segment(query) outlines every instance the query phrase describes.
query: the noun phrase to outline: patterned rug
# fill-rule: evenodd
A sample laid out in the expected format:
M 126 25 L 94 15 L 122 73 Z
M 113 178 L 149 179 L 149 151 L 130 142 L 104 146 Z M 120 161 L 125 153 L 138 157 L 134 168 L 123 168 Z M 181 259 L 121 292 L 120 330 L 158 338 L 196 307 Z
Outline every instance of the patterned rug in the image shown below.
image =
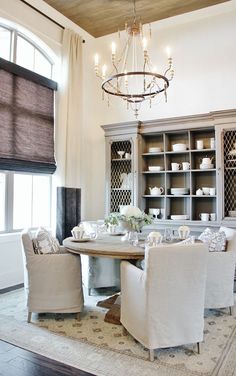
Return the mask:
M 0 338 L 10 342 L 59 360 L 57 354 L 58 346 L 64 346 L 73 343 L 75 349 L 75 342 L 79 344 L 81 353 L 84 345 L 90 345 L 86 349 L 86 353 L 91 349 L 90 354 L 93 358 L 102 351 L 106 349 L 106 362 L 108 353 L 112 361 L 109 372 L 104 364 L 100 371 L 95 365 L 91 368 L 92 363 L 84 365 L 84 369 L 99 375 L 113 375 L 118 376 L 129 375 L 126 370 L 125 361 L 137 368 L 131 375 L 155 375 L 158 370 L 160 375 L 186 375 L 206 376 L 213 375 L 233 375 L 236 368 L 236 315 L 230 316 L 228 310 L 207 310 L 205 319 L 204 340 L 201 346 L 201 355 L 197 354 L 195 346 L 191 345 L 157 350 L 154 363 L 148 362 L 148 351 L 129 335 L 123 335 L 121 326 L 104 322 L 104 317 L 108 309 L 96 306 L 97 301 L 105 296 L 86 297 L 86 306 L 79 322 L 75 319 L 75 315 L 71 314 L 64 315 L 58 314 L 32 314 L 32 324 L 26 324 L 27 315 L 23 289 L 0 295 Z M 115 364 L 118 359 L 123 359 L 124 369 L 121 369 L 121 363 L 116 369 Z M 68 358 L 68 364 L 76 366 L 75 361 Z M 42 346 L 42 342 L 47 338 L 47 343 Z M 52 347 L 55 347 L 53 353 L 51 354 Z M 38 339 L 35 342 L 35 334 Z M 48 338 L 52 338 L 49 344 Z M 36 345 L 38 340 L 38 350 Z M 51 333 L 56 333 L 56 336 Z

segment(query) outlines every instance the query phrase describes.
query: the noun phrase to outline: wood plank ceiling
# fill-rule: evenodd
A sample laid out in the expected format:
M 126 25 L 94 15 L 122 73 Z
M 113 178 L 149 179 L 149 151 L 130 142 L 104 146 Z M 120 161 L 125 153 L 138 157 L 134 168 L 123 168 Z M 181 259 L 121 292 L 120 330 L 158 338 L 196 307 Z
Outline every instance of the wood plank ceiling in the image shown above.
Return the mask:
M 123 30 L 125 22 L 133 19 L 133 8 L 134 0 L 43 0 L 96 38 L 102 36 L 118 31 L 118 29 Z M 152 22 L 177 15 L 185 13 L 213 5 L 225 2 L 230 0 L 135 0 L 137 16 L 141 16 L 141 20 L 143 24 Z

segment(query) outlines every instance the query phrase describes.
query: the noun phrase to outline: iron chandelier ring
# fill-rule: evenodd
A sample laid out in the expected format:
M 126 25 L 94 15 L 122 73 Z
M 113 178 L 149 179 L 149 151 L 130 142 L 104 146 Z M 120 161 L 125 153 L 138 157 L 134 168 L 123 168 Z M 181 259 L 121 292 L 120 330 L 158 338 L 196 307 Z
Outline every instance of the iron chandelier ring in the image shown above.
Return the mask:
M 119 73 L 109 77 L 105 80 L 103 81 L 102 86 L 101 84 L 103 90 L 108 94 L 113 95 L 127 99 L 127 101 L 131 102 L 135 102 L 137 103 L 156 95 L 166 90 L 169 86 L 169 80 L 164 76 L 160 74 L 142 71 L 139 71 L 135 72 Z M 154 91 L 155 90 L 146 93 L 136 94 L 131 94 L 119 92 L 112 91 L 106 88 L 106 85 L 110 83 L 112 81 L 121 77 L 128 76 L 138 76 L 136 75 L 148 76 L 152 76 L 165 82 L 164 87 Z

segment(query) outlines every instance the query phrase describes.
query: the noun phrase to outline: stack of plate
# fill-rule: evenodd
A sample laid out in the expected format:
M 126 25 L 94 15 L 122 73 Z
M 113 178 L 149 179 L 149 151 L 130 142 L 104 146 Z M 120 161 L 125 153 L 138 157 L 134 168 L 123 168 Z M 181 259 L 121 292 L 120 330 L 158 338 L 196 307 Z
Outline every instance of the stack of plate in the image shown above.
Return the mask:
M 232 217 L 236 217 L 236 211 L 235 210 L 231 210 L 230 212 L 229 210 L 229 216 Z
M 214 167 L 214 165 L 212 164 L 200 164 L 200 169 L 213 169 Z
M 150 171 L 159 171 L 163 170 L 163 167 L 161 166 L 149 166 L 148 169 Z
M 183 151 L 187 150 L 187 145 L 183 143 L 178 143 L 180 144 L 173 144 L 172 146 L 172 150 L 175 151 Z
M 176 195 L 184 195 L 189 194 L 189 188 L 171 188 L 170 190 L 171 194 Z
M 161 148 L 159 147 L 149 147 L 148 152 L 151 153 L 157 153 L 161 152 Z
M 174 220 L 188 220 L 189 219 L 189 215 L 171 215 L 170 218 Z

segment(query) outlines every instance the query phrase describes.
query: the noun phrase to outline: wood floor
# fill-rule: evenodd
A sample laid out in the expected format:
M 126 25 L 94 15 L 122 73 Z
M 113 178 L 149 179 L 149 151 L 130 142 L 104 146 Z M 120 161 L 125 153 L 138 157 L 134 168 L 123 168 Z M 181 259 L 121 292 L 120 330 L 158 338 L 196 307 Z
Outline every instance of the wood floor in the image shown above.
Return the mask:
M 56 361 L 34 353 L 20 348 L 0 340 L 0 376 L 76 376 L 93 376 L 95 375 L 72 367 Z

